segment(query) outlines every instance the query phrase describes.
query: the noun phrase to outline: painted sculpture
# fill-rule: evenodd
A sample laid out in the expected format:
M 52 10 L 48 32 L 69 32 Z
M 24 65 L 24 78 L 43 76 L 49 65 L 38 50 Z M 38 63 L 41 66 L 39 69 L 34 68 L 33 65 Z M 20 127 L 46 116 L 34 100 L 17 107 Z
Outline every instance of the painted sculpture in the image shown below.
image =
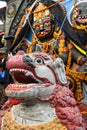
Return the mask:
M 75 31 L 77 34 L 80 40 L 86 49 L 87 47 L 87 29 L 86 31 L 87 21 L 86 17 L 87 15 L 87 8 L 86 10 L 87 1 L 83 0 L 81 1 L 74 1 L 74 5 L 71 10 L 70 13 L 70 20 L 71 24 L 75 30 Z M 80 67 L 78 70 L 83 76 L 82 77 L 86 80 L 82 80 L 82 86 L 84 87 L 82 87 L 84 95 L 84 99 L 81 101 L 86 104 L 87 104 L 87 84 L 86 79 L 87 81 L 86 77 L 87 77 L 86 71 L 87 71 L 85 68 L 86 64 L 85 64 L 81 66 Z M 85 70 L 85 76 L 83 72 L 83 71 Z
M 70 12 L 70 20 L 71 24 L 74 28 L 83 45 L 86 47 L 87 41 L 87 31 L 86 27 L 87 25 L 87 21 L 86 17 L 87 15 L 87 11 L 86 7 L 87 5 L 87 1 L 86 0 L 82 0 L 82 1 L 75 2 L 73 7 L 72 8 Z
M 38 51 L 39 51 L 51 54 L 49 55 L 54 55 L 55 57 L 59 57 L 63 59 L 65 65 L 66 73 L 69 83 L 70 88 L 73 92 L 77 101 L 82 101 L 85 97 L 86 93 L 84 94 L 82 86 L 82 82 L 87 80 L 86 63 L 87 59 L 86 55 L 87 49 L 82 43 L 77 34 L 68 21 L 66 15 L 66 11 L 64 7 L 60 3 L 61 0 L 59 2 L 55 2 L 51 0 L 47 0 L 41 1 L 37 0 L 25 1 L 27 0 L 20 2 L 21 3 L 16 13 L 10 28 L 9 28 L 7 37 L 5 37 L 7 44 L 7 50 L 13 52 L 14 55 L 14 48 L 18 46 L 17 50 L 15 53 L 19 50 L 22 49 L 27 53 Z M 32 37 L 30 41 L 26 40 L 26 35 L 27 35 L 31 33 L 30 37 Z M 86 99 L 84 103 L 87 103 Z
M 54 130 L 52 129 L 59 130 L 73 130 L 77 129 L 86 130 L 86 123 L 81 114 L 76 101 L 72 92 L 69 88 L 66 77 L 65 72 L 65 70 L 63 62 L 61 58 L 56 58 L 51 56 L 46 53 L 38 52 L 34 53 L 26 54 L 22 51 L 19 51 L 16 55 L 11 57 L 7 62 L 7 67 L 9 70 L 14 80 L 14 84 L 9 84 L 5 90 L 6 94 L 9 98 L 9 101 L 12 103 L 13 107 L 12 107 L 10 112 L 7 112 L 4 116 L 2 123 L 2 130 L 6 130 L 7 128 L 14 130 L 22 130 L 20 129 L 29 130 L 49 130 Z
M 26 8 L 27 15 L 27 17 L 30 12 L 34 16 L 30 19 L 32 19 L 32 21 L 28 19 L 28 23 L 25 24 L 28 25 L 31 27 L 33 33 L 32 36 L 32 43 L 27 50 L 29 51 L 27 52 L 32 52 L 39 51 L 48 53 L 51 55 L 55 55 L 55 57 L 59 57 L 58 56 L 62 58 L 66 67 L 66 71 L 67 77 L 69 81 L 70 85 L 70 87 L 75 94 L 75 98 L 79 101 L 83 99 L 84 97 L 84 96 L 81 84 L 83 80 L 87 81 L 86 74 L 87 76 L 86 69 L 86 64 L 85 64 L 87 60 L 86 55 L 86 49 L 79 39 L 79 37 L 78 36 L 70 25 L 66 17 L 66 12 L 64 8 L 60 4 L 56 2 L 56 3 L 52 1 L 43 1 L 45 2 L 40 1 L 35 7 L 34 11 L 30 11 L 30 9 Z M 80 70 L 82 69 L 78 68 L 82 66 L 84 66 L 84 68 L 80 73 Z M 75 65 L 73 68 L 73 63 L 75 63 L 79 66 L 76 67 Z M 20 32 L 19 35 L 17 36 L 20 36 Z M 14 46 L 16 43 L 15 41 Z M 17 39 L 19 39 L 18 37 Z M 20 29 L 20 26 L 19 27 Z M 17 32 L 18 34 L 18 31 Z
M 22 14 L 23 16 L 21 20 L 19 20 L 18 15 L 13 21 L 7 37 L 5 37 L 7 41 L 10 40 L 7 45 L 8 50 L 12 51 L 18 45 L 23 45 L 22 42 L 27 45 L 24 37 L 26 37 L 25 33 L 30 33 L 30 29 L 32 32 L 32 41 L 27 48 L 28 55 L 21 52 L 17 53 L 17 55 L 11 58 L 16 58 L 18 64 L 17 68 L 21 68 L 23 64 L 23 69 L 29 66 L 35 70 L 36 72 L 34 76 L 30 73 L 26 72 L 27 71 L 19 72 L 13 72 L 15 65 L 14 61 L 10 59 L 7 62 L 7 67 L 10 72 L 10 68 L 12 65 L 13 69 L 11 73 L 15 83 L 19 81 L 18 86 L 10 84 L 6 89 L 6 93 L 9 98 L 10 102 L 14 105 L 11 110 L 11 112 L 9 112 L 4 116 L 2 126 L 2 130 L 6 130 L 6 126 L 7 127 L 12 130 L 11 125 L 14 129 L 19 130 L 19 127 L 26 130 L 27 129 L 47 129 L 45 128 L 51 129 L 55 128 L 57 130 L 63 129 L 67 129 L 71 130 L 78 129 L 86 130 L 86 125 L 84 120 L 77 106 L 77 104 L 74 98 L 75 95 L 76 101 L 81 101 L 84 97 L 83 89 L 81 85 L 84 80 L 87 81 L 86 74 L 86 60 L 87 62 L 86 53 L 87 50 L 80 40 L 76 32 L 71 26 L 68 21 L 66 17 L 66 12 L 64 7 L 57 2 L 46 0 L 42 1 L 36 0 L 26 1 L 26 0 L 22 1 L 21 8 L 24 4 L 26 5 L 22 8 L 23 10 L 25 6 L 25 14 Z M 27 126 L 27 122 L 26 118 L 27 118 L 25 112 L 28 111 L 28 107 L 32 106 L 34 102 L 36 104 L 35 109 L 38 103 L 42 104 L 43 102 L 45 108 L 45 102 L 49 109 L 51 103 L 53 115 L 51 115 L 45 122 L 41 116 L 43 124 L 46 123 L 44 126 L 42 125 L 36 127 L 32 117 L 31 126 Z M 64 72 L 63 79 L 61 76 L 57 76 L 60 69 L 59 68 L 61 62 L 61 58 L 65 65 L 66 73 L 69 83 L 69 88 L 67 83 L 62 82 L 67 80 Z M 39 85 L 42 85 L 41 91 L 45 88 L 49 93 L 41 92 L 41 96 L 38 87 L 35 87 L 39 81 Z M 29 84 L 28 79 L 29 77 L 31 81 L 31 86 L 26 85 L 22 86 L 24 84 L 19 82 L 24 79 L 22 78 L 26 79 L 23 81 Z M 46 58 L 51 56 L 43 53 L 47 53 L 55 57 L 54 60 L 50 58 L 47 58 L 53 61 L 49 63 Z M 33 56 L 38 57 L 35 59 L 35 63 L 32 64 L 32 60 L 29 60 L 30 55 L 32 59 Z M 33 97 L 35 99 L 33 103 L 32 101 L 27 96 L 27 91 L 29 97 Z M 56 126 L 51 126 L 50 123 L 57 121 L 59 122 L 53 124 Z M 38 69 L 40 67 L 35 67 L 35 65 L 40 65 L 41 71 L 39 72 Z M 77 68 L 73 67 L 73 63 L 77 64 Z M 43 66 L 47 69 L 46 73 L 42 68 Z M 87 114 L 87 108 L 82 114 Z M 55 85 L 51 84 L 49 80 L 52 80 L 52 83 L 57 84 Z M 19 14 L 21 12 L 20 9 L 16 12 Z M 47 94 L 47 98 L 45 98 L 43 94 Z M 34 80 L 33 77 L 36 76 L 37 80 Z M 32 81 L 33 83 L 35 90 L 32 87 Z M 29 105 L 26 99 L 30 100 Z M 51 75 L 47 75 L 47 71 L 48 71 Z M 20 59 L 24 56 L 22 65 L 22 59 Z M 53 82 L 56 78 L 58 81 Z M 58 57 L 58 61 L 54 62 Z M 34 112 L 32 107 L 30 110 Z M 40 116 L 38 117 L 36 117 L 38 121 Z M 15 23 L 20 21 L 20 23 L 18 24 Z M 33 95 L 29 94 L 32 91 Z M 28 123 L 31 123 L 29 118 Z M 58 68 L 56 68 L 56 63 L 58 66 Z M 56 88 L 58 82 L 58 89 Z M 26 77 L 24 76 L 24 72 L 25 72 Z M 20 116 L 21 115 L 24 117 L 20 118 Z M 36 74 L 39 73 L 39 77 Z M 59 92 L 54 96 L 56 92 Z M 56 113 L 53 113 L 55 109 Z M 56 77 L 55 74 L 55 69 L 56 71 Z M 46 76 L 44 79 L 43 75 Z M 72 93 L 71 90 L 73 91 L 74 95 Z M 40 114 L 47 112 L 45 111 Z M 12 45 L 9 47 L 10 43 Z M 10 62 L 10 67 L 8 66 Z M 81 72 L 79 71 L 83 68 Z M 19 69 L 14 70 L 19 71 Z M 53 88 L 52 90 L 50 84 Z M 68 95 L 66 94 L 68 90 Z M 43 97 L 38 97 L 38 95 Z M 77 112 L 79 114 L 74 114 Z M 32 127 L 32 122 L 34 123 Z M 26 90 L 31 90 L 29 93 L 29 91 Z M 21 92 L 23 95 L 20 95 Z M 27 2 L 29 4 L 25 4 Z M 48 69 L 49 67 L 50 65 L 50 69 Z M 60 106 L 56 105 L 60 104 Z M 25 94 L 22 93 L 26 92 Z M 30 53 L 33 52 L 33 54 Z M 36 63 L 39 62 L 39 64 Z M 46 64 L 43 63 L 46 62 Z M 36 97 L 33 96 L 36 95 Z M 27 61 L 27 66 L 26 64 Z M 46 82 L 46 87 L 45 85 Z M 59 99 L 58 97 L 59 94 Z M 20 105 L 15 105 L 18 104 Z M 52 113 L 47 113 L 50 114 Z M 12 118 L 11 116 L 12 113 Z M 59 125 L 60 122 L 60 127 Z
M 21 48 L 24 47 L 23 49 L 27 50 L 27 53 L 31 52 L 40 51 L 48 53 L 51 55 L 56 55 L 54 56 L 62 58 L 66 67 L 66 71 L 67 77 L 69 81 L 70 87 L 75 94 L 76 99 L 79 101 L 83 99 L 85 97 L 84 96 L 81 84 L 84 79 L 87 80 L 86 75 L 86 68 L 85 64 L 87 60 L 86 56 L 87 54 L 87 50 L 80 40 L 77 34 L 68 21 L 66 15 L 66 11 L 64 7 L 59 3 L 63 0 L 58 1 L 60 2 L 55 2 L 51 0 L 43 0 L 45 1 L 39 0 L 33 0 L 31 1 L 22 1 L 20 5 L 13 21 L 7 35 L 6 40 L 8 44 L 7 45 L 7 50 L 13 51 L 15 47 L 22 45 Z M 25 43 L 25 39 L 27 34 L 31 34 L 30 38 L 31 37 L 32 40 L 28 45 L 26 41 Z M 84 64 L 84 68 L 81 73 L 77 71 L 80 71 L 80 67 Z M 74 67 L 73 67 L 73 63 L 75 63 L 78 65 Z M 22 12 L 21 10 L 20 8 L 22 8 Z M 21 16 L 20 18 L 19 20 L 19 16 Z M 73 71 L 74 69 L 75 68 L 75 71 Z M 19 47 L 18 50 L 20 49 Z M 84 78 L 81 77 L 86 77 Z M 24 11 L 25 9 L 25 13 Z M 32 35 L 31 33 L 32 31 Z M 24 40 L 24 44 L 23 43 Z M 77 68 L 78 66 L 78 70 Z

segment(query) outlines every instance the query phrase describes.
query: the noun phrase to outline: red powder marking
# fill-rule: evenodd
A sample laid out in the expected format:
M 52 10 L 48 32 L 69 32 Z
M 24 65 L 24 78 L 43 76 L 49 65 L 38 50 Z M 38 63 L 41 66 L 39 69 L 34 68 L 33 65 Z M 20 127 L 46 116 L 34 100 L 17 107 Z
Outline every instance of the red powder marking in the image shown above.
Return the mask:
M 9 100 L 12 105 L 16 105 L 23 102 L 25 100 L 21 99 L 16 99 L 13 98 L 9 99 Z

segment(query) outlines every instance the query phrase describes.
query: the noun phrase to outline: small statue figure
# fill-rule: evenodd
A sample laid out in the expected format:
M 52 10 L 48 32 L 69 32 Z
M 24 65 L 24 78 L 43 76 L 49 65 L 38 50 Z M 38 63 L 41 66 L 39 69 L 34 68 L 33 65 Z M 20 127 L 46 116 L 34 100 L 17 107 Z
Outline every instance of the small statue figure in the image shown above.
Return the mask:
M 75 6 L 73 6 L 71 11 L 70 14 L 70 20 L 71 24 L 75 30 L 77 34 L 80 39 L 80 40 L 85 47 L 87 48 L 86 45 L 87 47 L 87 18 L 86 20 L 87 12 L 87 7 L 86 9 L 87 5 L 87 1 L 85 0 L 81 0 L 83 1 L 79 0 L 77 3 L 75 0 L 74 5 Z
M 80 40 L 85 48 L 87 48 L 87 17 L 86 19 L 87 13 L 87 7 L 86 9 L 87 5 L 87 1 L 83 0 L 82 1 L 80 0 L 78 1 L 74 1 L 74 5 L 71 10 L 70 13 L 70 19 L 71 25 L 74 29 Z M 87 104 L 87 72 L 86 68 L 87 62 L 86 63 L 80 66 L 77 70 L 78 71 L 79 71 L 78 75 L 80 75 L 79 78 L 81 82 L 80 81 L 80 85 L 82 85 L 83 92 L 84 94 L 84 98 L 81 102 L 85 104 Z M 81 78 L 82 76 L 82 80 Z

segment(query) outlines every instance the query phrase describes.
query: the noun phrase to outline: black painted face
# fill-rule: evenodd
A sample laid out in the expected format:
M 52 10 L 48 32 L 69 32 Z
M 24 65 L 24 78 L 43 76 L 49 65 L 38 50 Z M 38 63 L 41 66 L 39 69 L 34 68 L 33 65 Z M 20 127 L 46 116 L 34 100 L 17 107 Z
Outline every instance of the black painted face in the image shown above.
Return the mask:
M 82 2 L 77 3 L 76 8 L 76 12 L 74 16 L 71 12 L 71 20 L 72 18 L 72 14 L 77 25 L 84 24 L 82 25 L 87 25 L 87 1 L 80 1 Z
M 47 6 L 46 6 L 41 3 L 40 2 L 34 11 L 33 20 L 33 28 L 35 32 L 35 33 L 39 40 L 40 39 L 47 38 L 48 37 L 52 34 L 54 26 L 53 20 L 53 16 L 49 9 L 48 10 Z
M 34 22 L 33 27 L 36 34 L 39 39 L 40 37 L 40 39 L 48 37 L 52 34 L 54 26 L 51 18 L 47 16 L 45 17 L 44 17 Z

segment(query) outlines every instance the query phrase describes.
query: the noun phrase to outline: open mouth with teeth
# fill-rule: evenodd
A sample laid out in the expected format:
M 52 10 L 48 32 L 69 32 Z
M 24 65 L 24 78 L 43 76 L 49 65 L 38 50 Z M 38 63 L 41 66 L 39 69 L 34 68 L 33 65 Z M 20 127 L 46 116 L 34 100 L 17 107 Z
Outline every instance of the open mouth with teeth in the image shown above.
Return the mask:
M 77 25 L 84 24 L 82 25 L 87 25 L 87 16 L 83 16 L 79 15 L 75 17 L 75 22 L 76 20 Z
M 71 13 L 71 19 L 72 19 L 72 15 L 73 16 L 75 21 L 77 25 L 82 25 L 80 24 L 85 25 L 87 25 L 87 2 L 85 1 L 79 1 L 81 2 L 77 2 L 76 6 L 77 7 L 73 9 Z M 74 14 L 74 12 L 75 12 L 75 13 Z M 72 20 L 71 20 L 71 21 L 72 21 Z
M 24 90 L 31 88 L 31 84 L 33 87 L 33 85 L 38 84 L 38 85 L 42 82 L 38 80 L 33 73 L 27 70 L 21 69 L 17 69 L 19 68 L 15 69 L 11 69 L 10 72 L 10 73 L 13 79 L 14 83 L 15 84 L 12 84 L 8 85 L 7 89 L 12 90 L 23 90 L 26 89 Z
M 36 89 L 40 86 L 47 87 L 51 85 L 51 83 L 42 83 L 42 81 L 37 79 L 33 73 L 27 70 L 22 69 L 18 69 L 19 68 L 15 69 L 11 69 L 10 72 L 11 75 L 14 81 L 14 82 L 13 84 L 9 84 L 5 90 L 7 96 L 8 96 L 11 103 L 11 104 L 15 105 L 20 103 L 24 101 L 28 95 L 29 93 L 33 93 L 37 90 L 34 91 L 34 89 Z
M 76 10 L 76 15 L 75 20 L 78 26 L 80 24 L 87 25 L 87 1 L 86 3 L 82 2 L 84 3 L 81 2 L 78 6 Z
M 15 83 L 27 84 L 34 83 L 38 83 L 38 82 L 32 73 L 26 70 L 22 69 L 11 69 L 10 72 Z
M 39 82 L 34 78 L 34 77 L 31 73 L 29 76 L 29 71 L 22 69 L 12 69 L 11 68 L 10 73 L 13 79 L 14 83 L 15 84 L 9 84 L 5 91 L 6 91 L 6 93 L 8 96 L 11 103 L 11 104 L 15 105 L 20 103 L 24 101 L 23 97 L 21 100 L 18 96 L 17 98 L 14 96 L 18 95 L 17 96 L 19 95 L 15 92 L 17 91 L 21 91 L 24 92 L 22 91 L 29 89 L 27 90 L 32 89 L 32 85 L 28 85 L 32 83 L 34 84 Z M 28 72 L 28 76 L 27 74 Z M 14 91 L 14 95 L 13 93 Z M 12 97 L 13 95 L 13 99 Z
M 6 66 L 13 79 L 14 83 L 9 84 L 5 90 L 5 92 L 8 98 L 13 99 L 17 99 L 17 101 L 21 99 L 22 99 L 23 102 L 28 101 L 32 99 L 34 99 L 42 97 L 48 97 L 50 93 L 51 90 L 52 92 L 55 87 L 55 83 L 57 82 L 57 79 L 54 68 L 53 69 L 47 65 L 50 59 L 47 54 L 42 53 L 38 53 L 26 54 L 20 51 L 16 54 L 17 55 L 10 57 L 6 63 Z M 47 61 L 47 63 L 45 66 L 45 62 L 43 61 Z M 51 77 L 49 76 L 50 74 L 51 76 Z M 12 101 L 14 100 L 10 100 Z M 14 104 L 13 102 L 12 104 Z

